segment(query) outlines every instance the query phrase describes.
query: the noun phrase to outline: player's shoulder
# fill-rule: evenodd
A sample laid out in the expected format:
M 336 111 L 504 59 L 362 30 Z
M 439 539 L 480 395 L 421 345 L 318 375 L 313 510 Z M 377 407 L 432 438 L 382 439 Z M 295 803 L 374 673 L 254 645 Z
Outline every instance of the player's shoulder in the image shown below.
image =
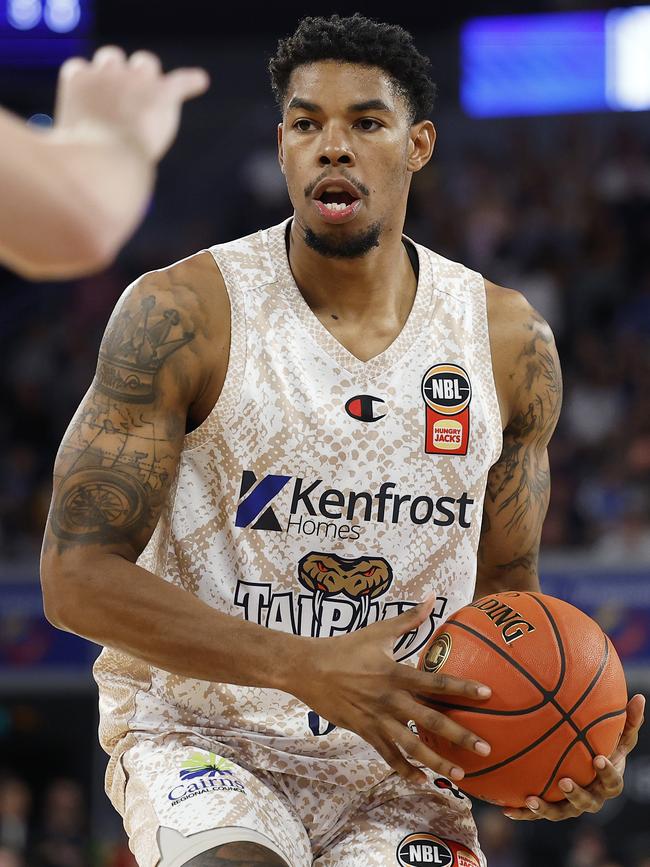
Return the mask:
M 561 394 L 561 371 L 552 331 L 545 319 L 527 300 L 521 292 L 485 280 L 488 323 L 493 370 L 502 417 L 505 424 L 523 406 L 527 406 L 532 393 L 540 390 L 539 382 L 543 379 L 546 390 L 552 386 L 554 392 Z M 559 401 L 553 403 L 559 411 Z
M 542 315 L 532 306 L 521 292 L 501 286 L 485 279 L 487 313 L 490 338 L 493 349 L 505 354 L 519 354 L 525 347 L 538 342 L 542 344 L 553 344 L 554 340 L 552 330 Z
M 203 250 L 166 266 L 143 273 L 127 289 L 125 294 L 136 297 L 152 295 L 157 299 L 171 301 L 183 305 L 201 304 L 210 307 L 223 296 L 225 301 L 226 289 L 222 274 L 210 251 Z
M 228 295 L 222 275 L 210 251 L 203 250 L 164 267 L 145 272 L 127 286 L 115 308 L 114 317 L 132 316 L 149 311 L 152 316 L 166 318 L 168 324 L 176 326 L 181 325 L 185 331 L 192 332 L 212 343 L 223 332 L 228 332 L 230 324 Z

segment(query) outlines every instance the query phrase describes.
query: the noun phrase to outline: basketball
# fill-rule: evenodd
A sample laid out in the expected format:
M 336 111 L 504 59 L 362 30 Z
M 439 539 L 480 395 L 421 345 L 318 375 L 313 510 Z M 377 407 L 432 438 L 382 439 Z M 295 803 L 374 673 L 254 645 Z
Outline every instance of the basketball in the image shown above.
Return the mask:
M 615 648 L 597 623 L 577 608 L 557 598 L 534 592 L 502 592 L 481 598 L 457 611 L 435 632 L 419 658 L 419 669 L 473 679 L 490 686 L 493 695 L 485 701 L 445 696 L 426 698 L 427 702 L 491 744 L 491 754 L 485 758 L 422 729 L 420 739 L 433 750 L 466 770 L 465 777 L 457 785 L 469 794 L 501 806 L 524 807 L 526 796 L 535 795 L 549 802 L 566 798 L 557 783 L 566 776 L 585 787 L 595 779 L 593 760 L 598 754 L 610 755 L 620 738 L 626 718 L 627 691 L 624 673 Z

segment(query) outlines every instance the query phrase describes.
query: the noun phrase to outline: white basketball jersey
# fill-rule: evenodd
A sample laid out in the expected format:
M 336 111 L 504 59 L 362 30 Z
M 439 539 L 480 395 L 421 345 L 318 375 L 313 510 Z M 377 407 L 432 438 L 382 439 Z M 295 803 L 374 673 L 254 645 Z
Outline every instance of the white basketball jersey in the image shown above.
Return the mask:
M 396 643 L 394 659 L 413 665 L 431 633 L 447 616 L 472 599 L 486 476 L 501 451 L 501 426 L 489 345 L 484 281 L 480 275 L 415 244 L 420 272 L 414 304 L 402 332 L 384 352 L 364 363 L 345 349 L 314 315 L 302 297 L 290 271 L 285 238 L 288 222 L 211 249 L 229 292 L 232 319 L 230 361 L 221 397 L 207 419 L 186 437 L 177 472 L 160 519 L 139 564 L 224 613 L 284 632 L 323 638 L 337 636 L 399 614 L 435 590 L 437 601 L 431 620 Z M 343 769 L 363 787 L 388 773 L 385 763 L 358 735 L 331 725 L 287 692 L 194 680 L 166 672 L 108 647 L 94 666 L 100 690 L 100 736 L 105 750 L 122 752 L 134 732 L 192 731 L 211 737 L 254 766 L 331 780 Z

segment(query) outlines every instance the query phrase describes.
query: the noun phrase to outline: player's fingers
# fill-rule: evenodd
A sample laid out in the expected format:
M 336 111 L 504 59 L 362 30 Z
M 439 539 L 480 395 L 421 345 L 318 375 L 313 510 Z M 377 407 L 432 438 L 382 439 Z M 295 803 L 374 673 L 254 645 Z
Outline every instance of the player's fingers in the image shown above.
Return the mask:
M 161 60 L 157 55 L 152 52 L 145 50 L 138 50 L 131 55 L 128 62 L 132 68 L 154 77 L 161 74 L 162 67 Z
M 381 635 L 394 640 L 409 632 L 414 631 L 429 618 L 433 610 L 436 600 L 436 594 L 432 594 L 416 605 L 412 605 L 399 615 L 376 623 L 371 628 L 375 635 Z
M 606 789 L 601 782 L 597 779 L 587 788 L 581 787 L 568 778 L 564 778 L 557 783 L 569 802 L 581 813 L 587 812 L 594 813 L 599 811 L 606 800 L 619 794 L 622 789 L 622 777 L 621 780 L 620 790 L 616 791 L 616 785 L 610 790 Z
M 456 782 L 462 779 L 464 775 L 464 770 L 443 757 L 440 756 L 424 744 L 417 735 L 413 733 L 406 727 L 395 721 L 387 729 L 389 737 L 409 756 L 427 767 Z
M 387 738 L 377 738 L 371 742 L 390 767 L 406 780 L 413 783 L 420 783 L 426 781 L 426 775 L 414 766 L 408 762 L 395 743 Z
M 542 818 L 542 816 L 538 815 L 534 812 L 526 808 L 509 808 L 509 809 L 502 811 L 504 816 L 517 821 L 534 821 Z
M 526 805 L 529 811 L 537 818 L 545 819 L 549 821 L 561 821 L 570 818 L 574 818 L 584 812 L 568 800 L 552 803 L 546 802 L 536 796 L 529 796 L 526 800 Z
M 437 672 L 435 673 L 420 671 L 409 666 L 401 664 L 396 664 L 393 679 L 394 685 L 420 695 L 427 696 L 431 694 L 453 695 L 476 699 L 488 699 L 491 695 L 491 689 L 486 685 L 476 681 L 463 679 Z
M 411 708 L 407 718 L 412 718 L 419 729 L 425 729 L 463 748 L 483 756 L 488 756 L 491 750 L 490 745 L 475 734 L 457 723 L 444 714 L 428 708 L 416 702 Z
M 208 88 L 210 84 L 210 79 L 206 69 L 198 68 L 182 68 L 174 70 L 167 74 L 166 79 L 166 86 L 168 91 L 176 100 L 183 101 L 196 97 L 204 93 Z
M 68 80 L 72 78 L 82 71 L 88 68 L 89 64 L 85 58 L 75 56 L 67 59 L 62 65 L 59 72 L 60 79 Z
M 607 757 L 603 756 L 596 756 L 593 763 L 597 774 L 596 778 L 589 788 L 603 794 L 605 798 L 617 797 L 622 791 L 624 786 L 624 781 L 622 773 L 617 769 Z M 569 786 L 577 786 L 571 778 L 566 778 L 559 781 L 559 786 L 568 796 Z
M 616 762 L 625 757 L 637 744 L 639 731 L 644 719 L 645 703 L 645 697 L 641 694 L 637 694 L 628 702 L 627 709 L 627 714 L 625 726 L 618 744 L 611 757 L 611 762 Z
M 115 45 L 108 45 L 100 47 L 95 53 L 92 62 L 95 67 L 102 69 L 120 65 L 126 62 L 126 55 L 123 49 Z

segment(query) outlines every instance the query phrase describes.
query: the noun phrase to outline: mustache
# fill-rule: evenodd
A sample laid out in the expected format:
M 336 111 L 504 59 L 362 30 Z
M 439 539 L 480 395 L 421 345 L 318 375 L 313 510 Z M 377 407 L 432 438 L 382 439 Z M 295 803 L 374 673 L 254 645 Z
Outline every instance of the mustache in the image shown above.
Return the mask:
M 344 178 L 358 190 L 362 194 L 366 196 L 369 195 L 369 189 L 360 181 L 354 178 L 344 170 L 342 170 L 340 175 Z M 310 198 L 317 185 L 323 180 L 328 177 L 328 173 L 326 170 L 305 188 L 304 193 L 307 198 Z

